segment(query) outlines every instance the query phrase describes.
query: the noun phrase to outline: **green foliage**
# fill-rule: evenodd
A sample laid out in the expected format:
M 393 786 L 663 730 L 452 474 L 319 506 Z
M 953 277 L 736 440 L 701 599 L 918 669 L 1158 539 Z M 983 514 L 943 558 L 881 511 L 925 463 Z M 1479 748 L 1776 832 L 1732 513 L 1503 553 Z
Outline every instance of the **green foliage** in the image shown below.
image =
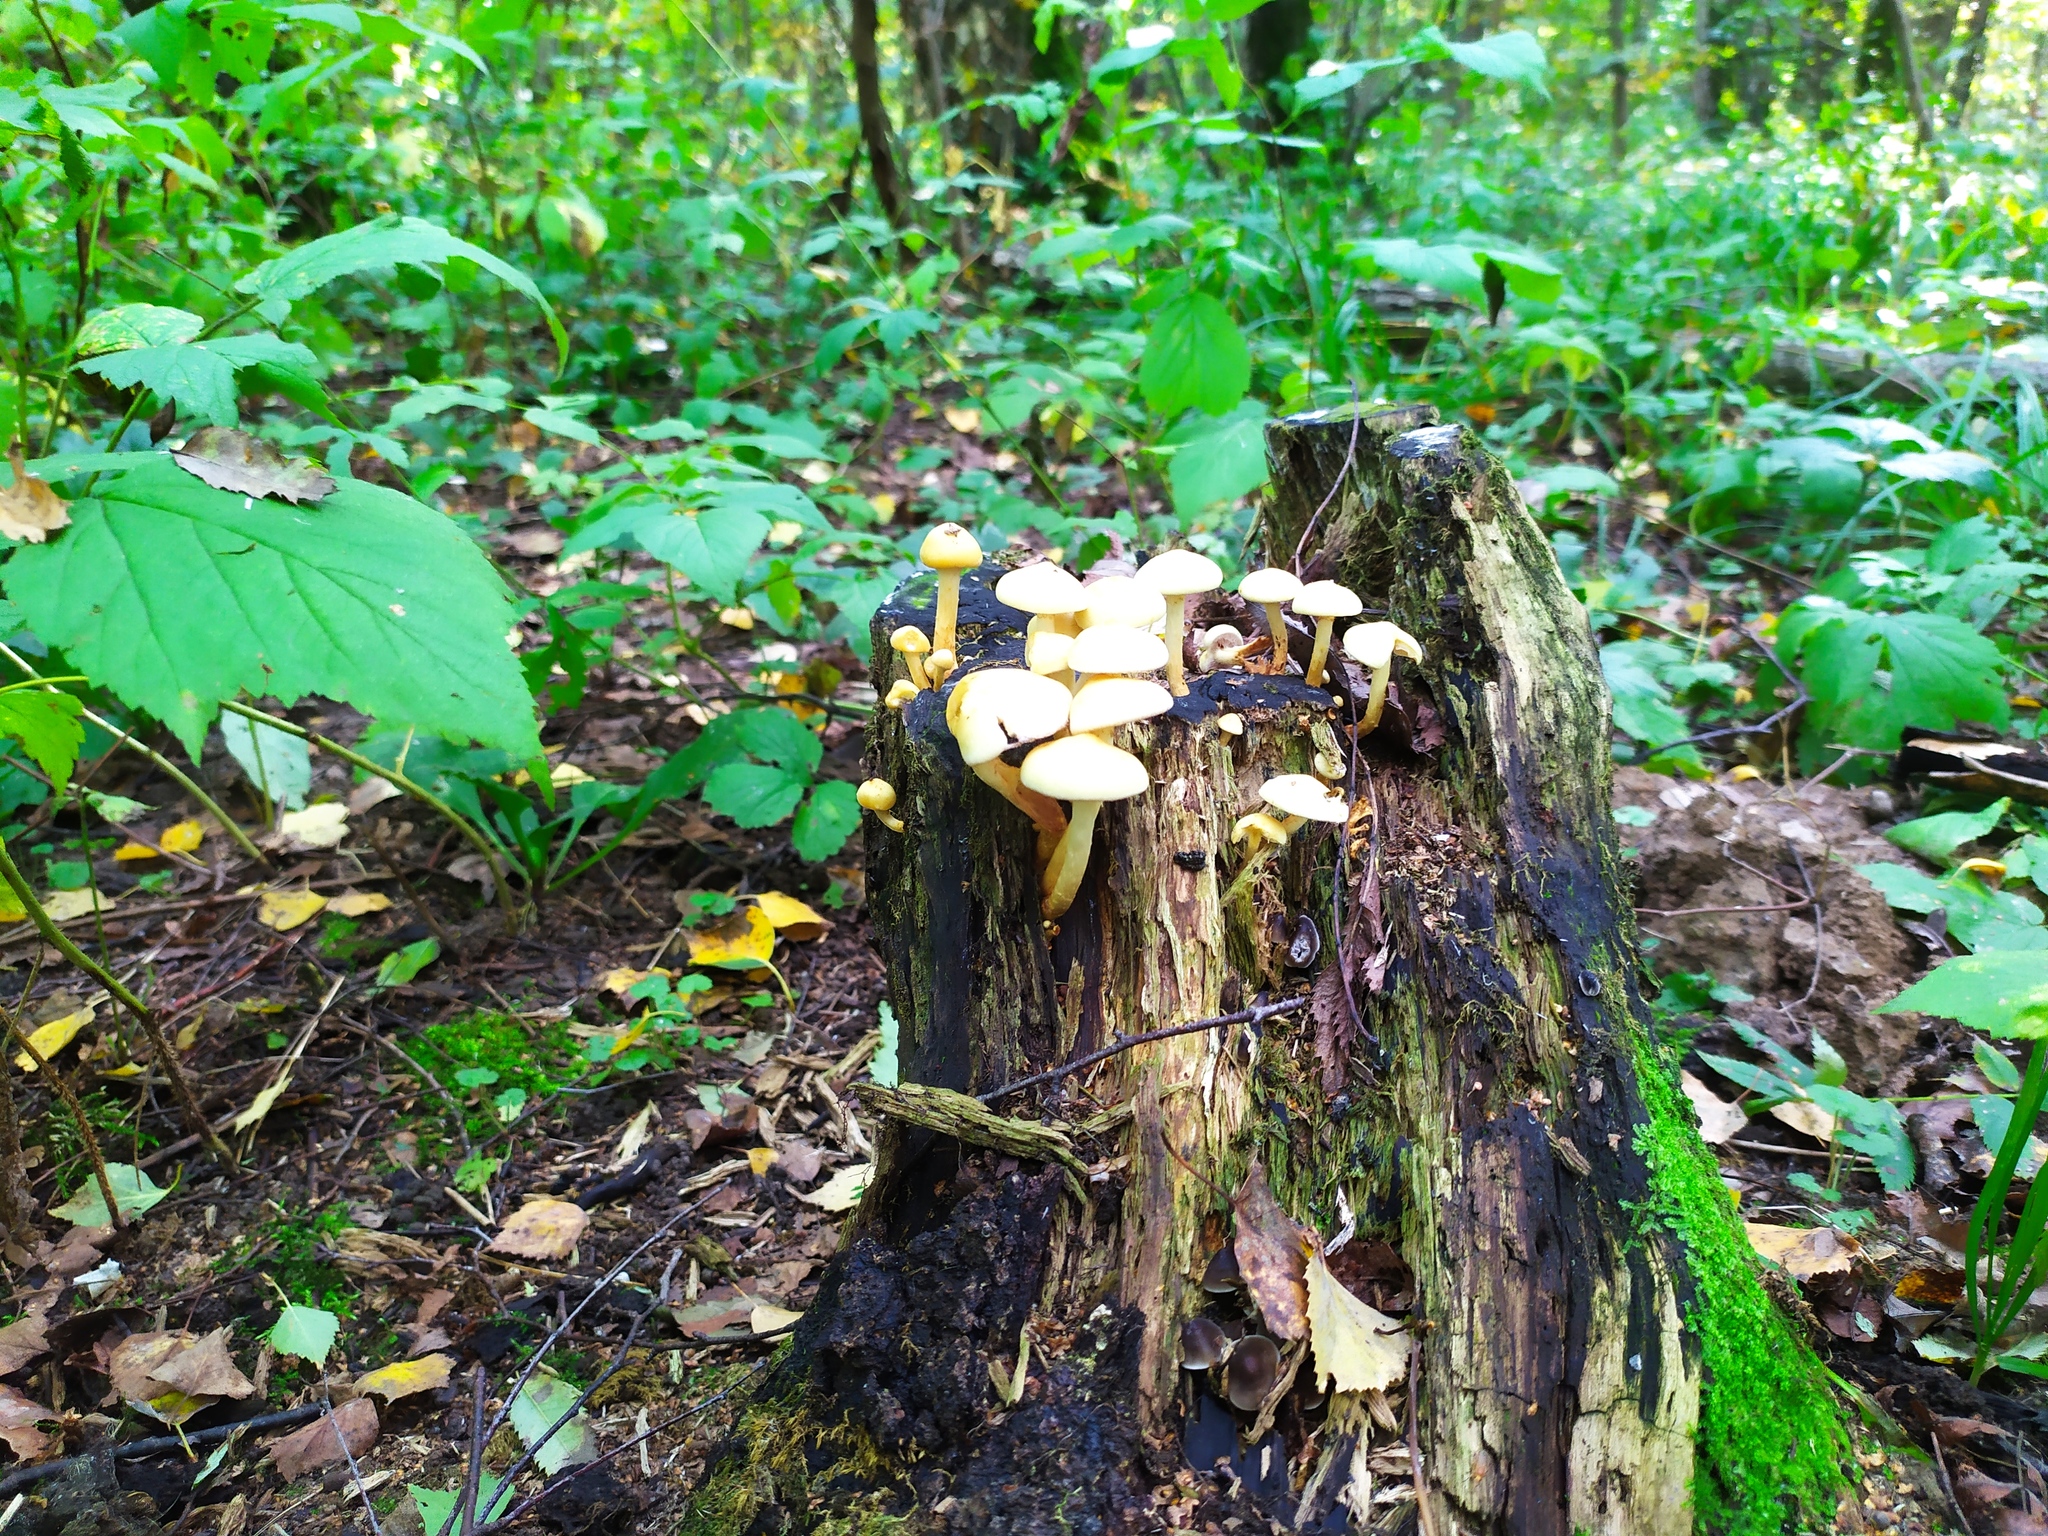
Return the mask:
M 106 1167 L 107 1183 L 112 1190 L 115 1202 L 124 1218 L 146 1213 L 169 1195 L 170 1191 L 155 1184 L 148 1174 L 132 1164 L 110 1162 Z M 108 1226 L 112 1218 L 97 1177 L 90 1175 L 71 1199 L 51 1209 L 51 1214 L 83 1227 Z
M 0 736 L 12 736 L 49 778 L 57 795 L 62 798 L 84 739 L 81 701 L 69 695 L 55 692 L 28 692 L 26 683 L 0 688 Z
M 333 1347 L 341 1321 L 334 1313 L 318 1308 L 288 1303 L 281 1311 L 278 1320 L 267 1336 L 271 1347 L 280 1355 L 303 1359 L 316 1366 L 321 1365 Z
M 1843 1147 L 1869 1155 L 1885 1189 L 1893 1193 L 1912 1187 L 1915 1167 L 1913 1147 L 1897 1108 L 1889 1100 L 1865 1098 L 1846 1088 L 1847 1068 L 1843 1059 L 1817 1031 L 1812 1038 L 1813 1065 L 1809 1065 L 1754 1028 L 1736 1021 L 1732 1026 L 1745 1043 L 1766 1055 L 1773 1064 L 1768 1068 L 1731 1057 L 1702 1052 L 1701 1059 L 1721 1074 L 1758 1095 L 1758 1107 L 1791 1101 L 1811 1103 L 1832 1118 L 1831 1153 Z M 1830 1162 L 1830 1183 L 1834 1183 L 1835 1165 Z
M 374 983 L 379 987 L 391 987 L 403 985 L 411 981 L 440 955 L 440 941 L 432 936 L 406 945 L 386 955 L 380 963 Z
M 407 1048 L 445 1086 L 470 1102 L 465 1114 L 472 1137 L 480 1140 L 495 1133 L 501 1126 L 487 1089 L 520 1090 L 531 1100 L 547 1094 L 578 1075 L 576 1053 L 564 1025 L 556 1021 L 531 1026 L 510 1015 L 481 1011 L 425 1028 Z M 465 1087 L 458 1080 L 464 1070 L 490 1074 Z

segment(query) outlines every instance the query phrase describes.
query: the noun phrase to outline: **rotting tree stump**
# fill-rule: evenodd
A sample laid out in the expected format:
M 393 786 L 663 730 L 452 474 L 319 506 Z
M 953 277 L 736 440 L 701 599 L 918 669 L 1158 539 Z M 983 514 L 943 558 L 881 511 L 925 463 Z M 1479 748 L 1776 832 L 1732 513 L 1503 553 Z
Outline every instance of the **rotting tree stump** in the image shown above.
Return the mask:
M 1162 1497 L 1277 1530 L 1417 1529 L 1425 1534 L 1677 1533 L 1690 1527 L 1703 1371 L 1696 1268 L 1679 1237 L 1732 1225 L 1689 1118 L 1653 1057 L 1608 795 L 1607 697 L 1587 624 L 1507 475 L 1467 433 L 1413 408 L 1295 418 L 1269 429 L 1274 480 L 1260 530 L 1270 559 L 1343 581 L 1421 641 L 1427 659 L 1402 673 L 1379 730 L 1350 746 L 1367 679 L 1341 663 L 1320 690 L 1291 675 L 1208 674 L 1169 713 L 1117 734 L 1150 768 L 1151 792 L 1103 808 L 1082 893 L 1050 934 L 1041 920 L 1032 824 L 962 766 L 936 692 L 874 716 L 869 768 L 896 786 L 902 834 L 867 819 L 868 903 L 900 1029 L 903 1082 L 974 1096 L 1135 1034 L 1307 994 L 1292 1013 L 1163 1039 L 979 1111 L 941 1094 L 864 1096 L 878 1167 L 792 1349 L 699 1497 L 700 1529 L 857 1531 L 879 1516 L 916 1529 L 1033 1532 L 1158 1530 Z M 1412 1389 L 1326 1419 L 1297 1391 L 1240 1447 L 1247 1424 L 1179 1363 L 1179 1325 L 1215 1303 L 1203 1269 L 1232 1238 L 1230 1196 L 1256 1163 L 1291 1216 L 1403 1273 L 1416 1349 Z M 1353 815 L 1260 855 L 1229 835 L 1270 775 L 1308 771 L 1341 762 Z M 1743 1249 L 1724 1247 L 1712 1291 L 1760 1335 L 1745 1389 L 1771 1389 L 1780 1362 L 1805 1386 L 1808 1358 L 1761 1299 Z M 1021 616 L 994 601 L 988 564 L 961 586 L 959 671 L 1022 663 Z M 1367 1446 L 1414 1447 L 1424 1505 L 1370 1505 Z M 933 581 L 910 579 L 873 621 L 878 692 L 898 673 L 886 637 L 899 624 L 931 625 Z M 1638 1131 L 1656 1125 L 1678 1172 L 1650 1167 Z M 1803 1447 L 1766 1449 L 1772 1476 Z M 1230 1478 L 1190 1477 L 1224 1454 Z

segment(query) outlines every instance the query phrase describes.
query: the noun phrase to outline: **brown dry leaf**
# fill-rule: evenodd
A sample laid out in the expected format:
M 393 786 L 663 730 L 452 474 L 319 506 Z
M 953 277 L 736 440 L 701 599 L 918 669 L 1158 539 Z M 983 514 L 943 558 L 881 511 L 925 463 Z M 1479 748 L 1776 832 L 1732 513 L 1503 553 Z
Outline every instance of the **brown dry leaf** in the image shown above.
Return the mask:
M 779 892 L 770 891 L 759 895 L 755 902 L 773 926 L 784 938 L 800 942 L 817 939 L 832 928 L 832 923 L 803 902 Z
M 1785 1125 L 1825 1145 L 1831 1141 L 1834 1133 L 1834 1117 L 1814 1103 L 1802 1100 L 1792 1100 L 1769 1107 L 1768 1113 Z
M 17 443 L 8 455 L 14 476 L 11 484 L 0 491 L 0 536 L 31 543 L 43 543 L 50 532 L 66 527 L 70 521 L 66 504 L 45 481 L 27 472 L 22 448 Z
M 31 1311 L 0 1329 L 0 1375 L 10 1374 L 37 1359 L 49 1351 L 50 1346 L 46 1337 L 47 1317 L 43 1312 Z
M 342 1447 L 345 1442 L 348 1454 L 360 1459 L 375 1445 L 380 1430 L 375 1406 L 367 1397 L 357 1397 L 334 1407 L 331 1420 L 326 1416 L 277 1441 L 270 1449 L 280 1476 L 290 1483 L 310 1471 L 347 1460 Z
M 1303 1230 L 1279 1205 L 1271 1190 L 1261 1163 L 1254 1161 L 1232 1203 L 1236 1216 L 1235 1251 L 1243 1279 L 1274 1337 L 1290 1342 L 1309 1335 Z
M 169 1355 L 150 1372 L 154 1380 L 166 1387 L 194 1396 L 241 1398 L 253 1395 L 257 1389 L 234 1363 L 227 1348 L 232 1331 L 225 1326 L 193 1341 L 188 1347 Z
M 52 1422 L 62 1417 L 11 1387 L 0 1383 L 0 1436 L 20 1460 L 27 1461 L 44 1454 L 57 1438 L 35 1427 L 39 1422 Z
M 256 497 L 272 497 L 294 503 L 319 501 L 335 490 L 335 479 L 310 464 L 288 462 L 270 443 L 234 428 L 206 427 L 193 434 L 172 458 L 183 469 L 215 488 Z
M 132 1408 L 175 1426 L 210 1404 L 214 1399 L 193 1397 L 157 1381 L 155 1372 L 196 1343 L 198 1336 L 182 1330 L 133 1334 L 116 1345 L 108 1356 L 107 1371 L 114 1392 Z
M 1405 1376 L 1410 1346 L 1397 1321 L 1356 1298 L 1330 1271 L 1318 1246 L 1311 1243 L 1306 1262 L 1307 1306 L 1318 1385 L 1342 1393 L 1384 1390 Z
M 822 1165 L 822 1150 L 801 1138 L 784 1138 L 778 1144 L 774 1168 L 789 1182 L 796 1185 L 808 1184 L 817 1177 Z
M 1699 1118 L 1702 1138 L 1710 1145 L 1722 1145 L 1747 1125 L 1748 1116 L 1737 1104 L 1720 1098 L 1691 1072 L 1681 1072 L 1681 1084 L 1684 1094 L 1691 1102 Z
M 1801 1281 L 1819 1275 L 1848 1271 L 1861 1247 L 1855 1240 L 1828 1227 L 1799 1228 L 1748 1221 L 1745 1225 L 1753 1249 Z
M 103 1259 L 98 1245 L 106 1243 L 112 1235 L 112 1226 L 107 1225 L 94 1227 L 73 1227 L 55 1244 L 39 1243 L 35 1251 L 36 1260 L 52 1275 L 68 1280 L 96 1267 Z
M 571 1202 L 551 1199 L 531 1200 L 503 1222 L 499 1233 L 489 1246 L 491 1250 L 537 1260 L 556 1260 L 564 1258 L 573 1250 L 589 1224 L 589 1212 Z
M 354 1383 L 358 1393 L 384 1395 L 388 1402 L 423 1391 L 436 1390 L 448 1384 L 454 1361 L 446 1354 L 431 1354 L 424 1357 L 386 1366 L 363 1375 Z

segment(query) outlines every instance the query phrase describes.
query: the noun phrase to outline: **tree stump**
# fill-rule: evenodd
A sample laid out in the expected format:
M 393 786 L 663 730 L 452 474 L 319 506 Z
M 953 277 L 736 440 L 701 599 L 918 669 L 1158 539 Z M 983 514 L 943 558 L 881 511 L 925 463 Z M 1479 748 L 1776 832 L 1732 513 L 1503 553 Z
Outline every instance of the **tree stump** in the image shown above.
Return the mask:
M 1030 1532 L 1155 1530 L 1162 1499 L 1280 1530 L 1664 1534 L 1692 1524 L 1696 1444 L 1719 1456 L 1729 1436 L 1700 1421 L 1705 1369 L 1727 1389 L 1776 1394 L 1789 1428 L 1761 1432 L 1756 1471 L 1704 1468 L 1700 1503 L 1723 1526 L 1774 1530 L 1778 1494 L 1817 1509 L 1840 1438 L 1811 1361 L 1764 1299 L 1688 1110 L 1652 1050 L 1608 789 L 1606 690 L 1585 620 L 1510 480 L 1467 433 L 1413 408 L 1292 418 L 1268 430 L 1274 476 L 1260 531 L 1271 561 L 1341 580 L 1422 642 L 1375 732 L 1353 741 L 1367 678 L 1340 662 L 1323 686 L 1235 669 L 1196 678 L 1171 712 L 1117 734 L 1150 769 L 1150 792 L 1103 808 L 1082 894 L 1056 925 L 1041 921 L 1032 824 L 964 768 L 944 721 L 944 691 L 875 712 L 869 765 L 897 788 L 901 834 L 867 818 L 868 902 L 900 1030 L 901 1091 L 862 1094 L 877 1172 L 787 1360 L 699 1501 L 717 1530 L 860 1529 L 863 1516 L 908 1517 L 912 1529 Z M 1205 1268 L 1233 1243 L 1233 1195 L 1269 1185 L 1280 1207 L 1329 1242 L 1339 1276 L 1378 1274 L 1415 1340 L 1410 1386 L 1316 1405 L 1310 1364 L 1258 1414 L 1233 1414 L 1201 1373 L 1181 1369 L 1180 1325 L 1202 1311 L 1242 1316 L 1203 1287 Z M 1353 805 L 1347 826 L 1302 828 L 1279 850 L 1230 838 L 1274 773 L 1335 777 Z M 1022 663 L 1021 615 L 995 602 L 987 564 L 961 585 L 959 670 Z M 1160 1039 L 983 1106 L 972 1097 L 1140 1034 L 1278 1003 L 1287 1010 Z M 873 621 L 878 691 L 898 674 L 888 633 L 932 620 L 932 578 L 911 579 Z M 1371 1503 L 1373 1453 L 1417 1470 L 1423 1508 Z

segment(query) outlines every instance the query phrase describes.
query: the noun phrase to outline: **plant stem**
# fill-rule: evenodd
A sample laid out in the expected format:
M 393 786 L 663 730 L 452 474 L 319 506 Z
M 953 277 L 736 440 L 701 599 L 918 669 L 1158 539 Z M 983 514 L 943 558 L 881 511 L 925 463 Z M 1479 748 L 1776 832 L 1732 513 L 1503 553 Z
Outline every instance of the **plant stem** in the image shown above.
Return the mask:
M 97 1138 L 74 1089 L 55 1069 L 20 1027 L 18 1017 L 10 1010 L 0 1007 L 0 1020 L 4 1020 L 6 1038 L 18 1043 L 65 1104 L 79 1131 L 84 1150 L 92 1166 L 113 1226 L 118 1230 L 125 1226 Z M 0 1071 L 5 1071 L 5 1064 L 0 1062 Z
M 1978 1334 L 1971 1376 L 1974 1384 L 1988 1368 L 1990 1352 L 1996 1341 L 1978 1283 L 1980 1260 L 1995 1248 L 2004 1213 L 2005 1200 L 2020 1157 L 2048 1093 L 2048 1039 L 2035 1042 L 1995 1163 L 1974 1208 L 1966 1242 L 1965 1263 L 1966 1310 Z M 2017 1256 L 2008 1254 L 2007 1270 Z

